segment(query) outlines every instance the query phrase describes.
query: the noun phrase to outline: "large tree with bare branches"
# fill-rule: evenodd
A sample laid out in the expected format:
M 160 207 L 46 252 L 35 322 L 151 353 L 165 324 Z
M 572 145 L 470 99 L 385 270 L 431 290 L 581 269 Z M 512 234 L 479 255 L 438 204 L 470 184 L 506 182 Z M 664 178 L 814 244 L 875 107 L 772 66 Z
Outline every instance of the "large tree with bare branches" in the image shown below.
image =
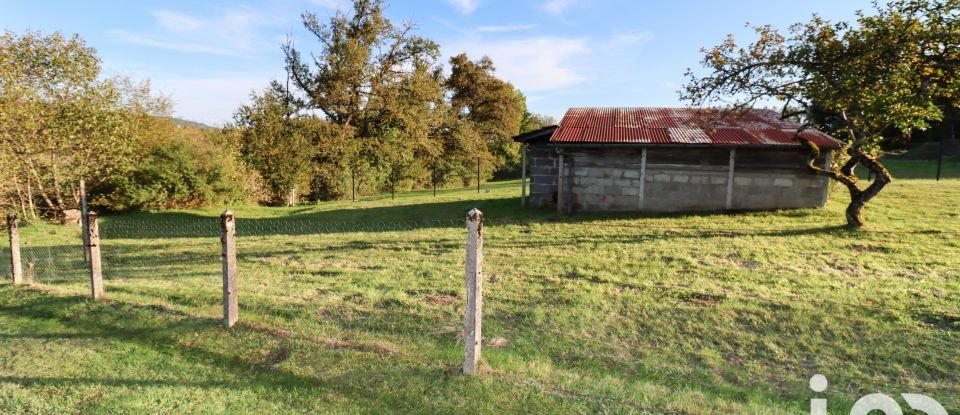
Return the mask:
M 703 66 L 709 71 L 704 75 L 688 70 L 688 81 L 681 93 L 683 99 L 695 106 L 723 105 L 742 110 L 776 101 L 782 105 L 782 116 L 804 121 L 806 128 L 819 128 L 847 141 L 830 169 L 820 168 L 811 163 L 820 152 L 814 144 L 797 137 L 811 151 L 810 168 L 833 179 L 847 187 L 851 200 L 846 211 L 846 221 L 851 228 L 864 226 L 864 206 L 893 179 L 878 158 L 885 134 L 892 129 L 906 135 L 929 127 L 929 123 L 943 118 L 945 107 L 960 106 L 960 0 L 895 0 L 885 4 L 874 3 L 874 14 L 858 12 L 855 22 L 831 22 L 814 15 L 810 21 L 793 25 L 785 35 L 771 26 L 755 27 L 757 39 L 743 47 L 731 36 L 718 46 L 704 50 Z M 858 164 L 870 170 L 876 179 L 863 187 L 854 172 Z

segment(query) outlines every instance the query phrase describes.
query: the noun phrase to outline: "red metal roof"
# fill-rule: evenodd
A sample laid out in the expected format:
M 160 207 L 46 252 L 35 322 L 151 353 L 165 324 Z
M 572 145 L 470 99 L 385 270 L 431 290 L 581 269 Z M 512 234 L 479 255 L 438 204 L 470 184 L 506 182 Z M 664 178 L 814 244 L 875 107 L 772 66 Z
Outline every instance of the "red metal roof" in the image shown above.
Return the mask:
M 741 146 L 800 146 L 795 136 L 800 124 L 787 120 L 782 120 L 777 112 L 770 110 L 750 110 L 743 113 L 725 112 L 713 109 L 673 108 L 570 108 L 549 141 L 560 144 L 582 143 L 597 144 L 687 144 Z M 841 143 L 828 135 L 814 130 L 804 130 L 800 135 L 823 148 L 839 148 Z

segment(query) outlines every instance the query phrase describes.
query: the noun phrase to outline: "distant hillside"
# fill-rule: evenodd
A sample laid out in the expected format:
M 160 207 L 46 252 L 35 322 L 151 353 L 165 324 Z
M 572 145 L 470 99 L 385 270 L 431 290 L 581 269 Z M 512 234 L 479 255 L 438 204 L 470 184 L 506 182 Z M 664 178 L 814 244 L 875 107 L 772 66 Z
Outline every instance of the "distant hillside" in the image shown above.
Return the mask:
M 216 129 L 218 128 L 206 124 L 194 121 L 188 120 L 183 119 L 175 117 L 170 117 L 170 119 L 174 121 L 177 125 L 185 126 L 194 127 L 201 129 Z

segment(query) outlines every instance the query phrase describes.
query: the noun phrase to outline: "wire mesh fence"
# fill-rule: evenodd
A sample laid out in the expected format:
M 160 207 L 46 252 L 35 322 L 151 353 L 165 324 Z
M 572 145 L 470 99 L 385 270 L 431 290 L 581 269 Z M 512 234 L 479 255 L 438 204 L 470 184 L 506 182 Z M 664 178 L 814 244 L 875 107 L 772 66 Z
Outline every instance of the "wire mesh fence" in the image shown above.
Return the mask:
M 462 327 L 465 226 L 463 216 L 454 213 L 448 218 L 410 221 L 359 220 L 353 221 L 328 221 L 309 217 L 237 218 L 241 316 L 257 314 L 257 323 L 279 333 L 301 330 L 310 333 L 334 330 L 316 321 L 324 319 L 349 336 L 376 333 L 378 339 L 403 334 L 453 338 Z M 590 255 L 618 256 L 618 249 L 641 251 L 659 239 L 702 240 L 719 246 L 736 238 L 778 238 L 811 233 L 845 235 L 844 230 L 778 227 L 682 227 L 630 221 L 599 221 L 582 226 L 552 219 L 512 220 L 486 218 L 488 232 L 485 274 L 490 280 L 491 333 L 543 333 L 558 329 L 575 338 L 577 316 L 567 316 L 566 309 L 596 309 L 616 314 L 616 301 L 597 305 L 589 294 L 565 294 L 572 290 L 601 293 L 603 297 L 629 295 L 637 302 L 633 315 L 674 316 L 677 323 L 725 313 L 724 304 L 745 315 L 759 314 L 752 307 L 769 308 L 761 327 L 792 323 L 797 306 L 810 306 L 801 313 L 868 314 L 887 319 L 915 316 L 935 327 L 953 327 L 958 317 L 941 303 L 959 299 L 954 292 L 926 303 L 867 303 L 827 294 L 807 299 L 784 288 L 760 292 L 745 291 L 739 282 L 718 275 L 715 284 L 699 285 L 689 281 L 712 278 L 693 271 L 681 274 L 691 279 L 659 279 L 654 272 L 635 279 L 621 269 L 607 273 L 577 271 L 579 265 L 568 268 L 544 254 L 523 267 L 521 257 L 542 252 L 572 252 L 577 261 L 590 262 Z M 195 315 L 217 317 L 221 303 L 220 218 L 170 215 L 133 215 L 101 218 L 100 231 L 107 297 L 131 296 Z M 23 238 L 22 255 L 28 281 L 36 284 L 85 286 L 89 277 L 79 233 L 68 238 L 48 238 L 35 232 Z M 910 232 L 924 238 L 950 240 L 956 232 Z M 584 349 L 602 349 L 609 336 L 582 340 Z M 9 267 L 9 248 L 2 243 L 0 258 L 4 271 Z M 639 261 L 636 256 L 623 256 L 622 262 Z M 598 260 L 595 269 L 612 263 Z
M 75 245 L 38 245 L 24 242 L 21 246 L 21 259 L 26 283 L 52 283 L 80 280 L 88 276 L 88 270 L 84 255 L 84 248 L 79 242 Z M 3 246 L 0 250 L 0 261 L 6 274 L 10 274 L 11 258 L 11 252 L 9 246 Z
M 104 274 L 110 280 L 157 278 L 178 278 L 202 275 L 220 275 L 220 230 L 219 217 L 178 217 L 166 219 L 135 217 L 106 217 L 100 221 L 100 233 Z M 236 229 L 242 254 L 253 261 L 245 267 L 249 271 L 256 271 L 257 257 L 292 255 L 298 251 L 309 252 L 316 240 L 304 239 L 313 236 L 337 234 L 402 232 L 417 230 L 433 230 L 456 231 L 464 226 L 463 219 L 439 219 L 412 221 L 331 221 L 291 218 L 237 218 Z M 83 281 L 89 276 L 89 266 L 85 260 L 83 242 L 78 233 L 77 237 L 66 240 L 62 238 L 25 238 L 21 243 L 21 254 L 28 283 L 49 284 Z M 10 247 L 4 244 L 0 249 L 0 262 L 5 269 L 10 267 Z M 347 247 L 364 248 L 364 244 L 354 240 Z

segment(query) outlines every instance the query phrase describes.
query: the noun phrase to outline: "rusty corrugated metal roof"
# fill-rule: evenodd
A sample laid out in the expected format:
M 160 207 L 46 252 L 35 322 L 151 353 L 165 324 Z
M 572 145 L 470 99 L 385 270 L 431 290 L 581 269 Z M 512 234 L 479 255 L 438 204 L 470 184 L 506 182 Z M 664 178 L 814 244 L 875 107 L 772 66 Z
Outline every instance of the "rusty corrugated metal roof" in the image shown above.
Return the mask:
M 795 136 L 800 124 L 787 120 L 781 120 L 777 112 L 770 110 L 752 110 L 739 114 L 710 109 L 672 108 L 570 108 L 549 140 L 553 143 L 634 144 L 679 144 L 757 146 L 772 145 L 799 146 Z M 805 130 L 800 135 L 823 148 L 840 148 L 840 142 L 819 131 Z

